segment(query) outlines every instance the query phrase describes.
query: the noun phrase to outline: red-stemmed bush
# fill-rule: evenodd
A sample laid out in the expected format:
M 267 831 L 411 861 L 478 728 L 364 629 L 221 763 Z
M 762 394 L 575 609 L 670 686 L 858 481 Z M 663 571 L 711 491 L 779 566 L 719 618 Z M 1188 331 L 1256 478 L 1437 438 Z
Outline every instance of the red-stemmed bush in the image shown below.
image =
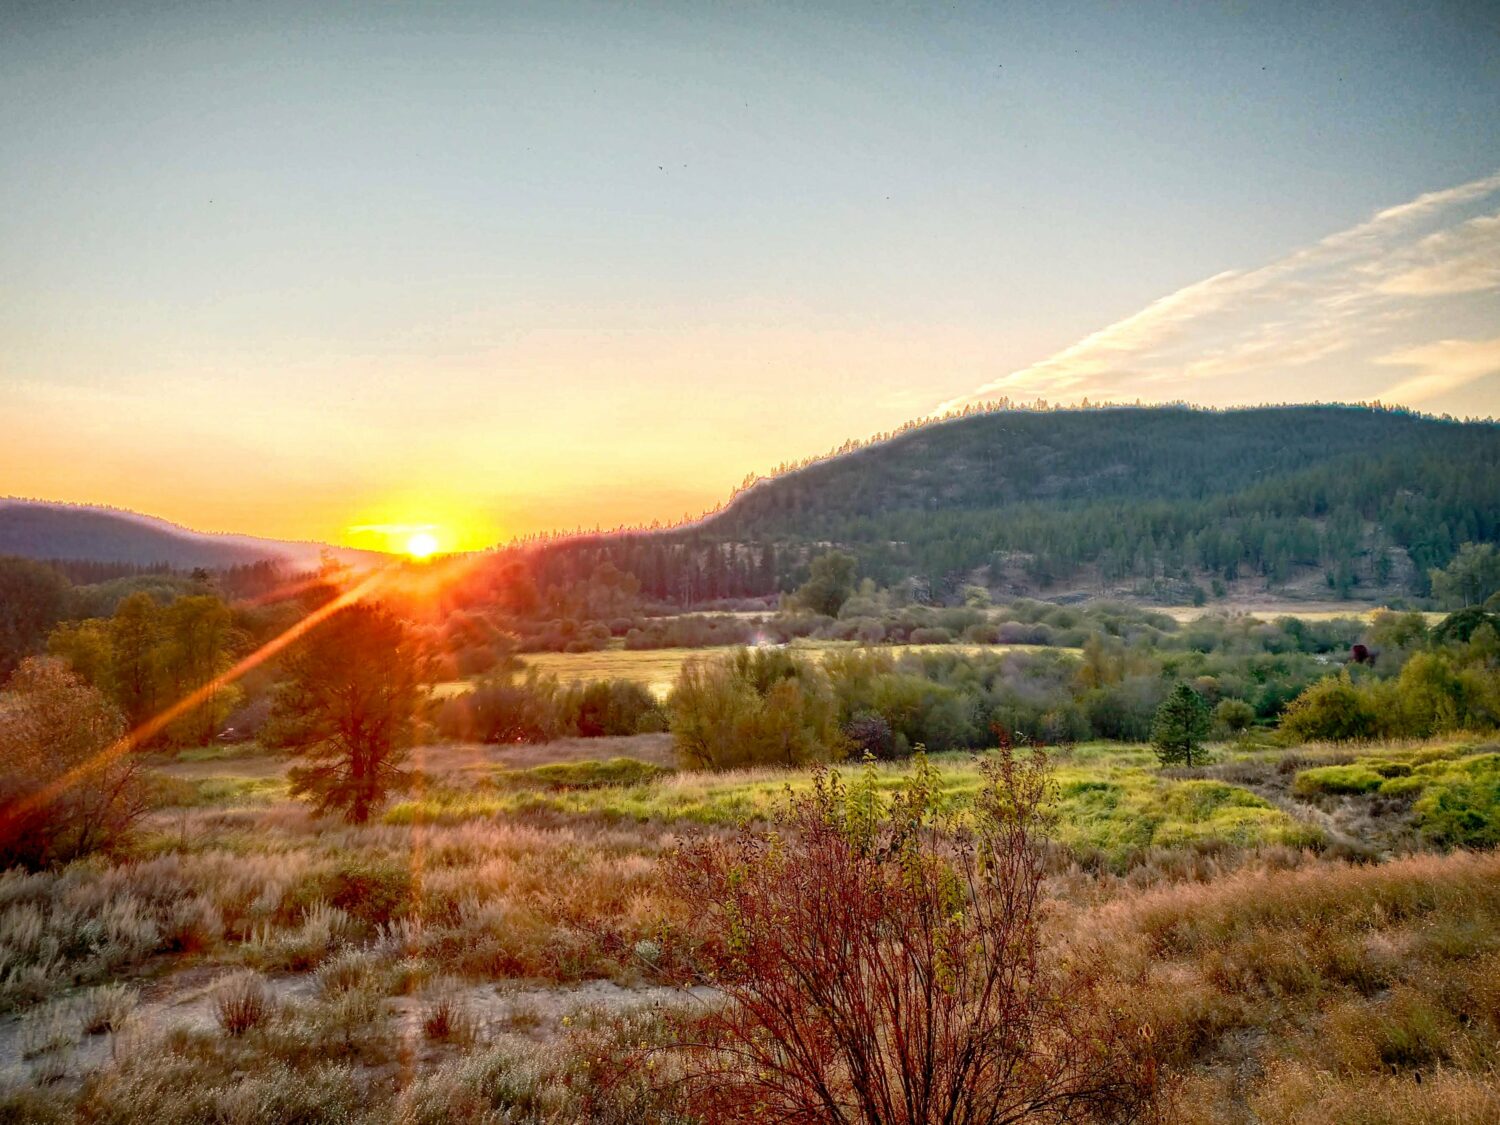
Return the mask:
M 936 770 L 921 757 L 892 797 L 884 797 L 873 765 L 849 786 L 834 772 L 818 771 L 810 792 L 793 796 L 773 827 L 687 841 L 675 855 L 669 878 L 690 908 L 717 935 L 700 952 L 702 976 L 722 991 L 724 1002 L 686 1026 L 690 1098 L 705 1120 L 877 1125 L 998 1125 L 1022 1122 L 1125 1122 L 1148 1117 L 1157 1097 L 1149 1035 L 1108 1009 L 1098 992 L 1104 974 L 1097 954 L 1048 957 L 1039 934 L 1049 770 L 1040 752 L 1022 760 L 1004 750 L 982 765 L 982 785 L 960 808 L 940 794 Z

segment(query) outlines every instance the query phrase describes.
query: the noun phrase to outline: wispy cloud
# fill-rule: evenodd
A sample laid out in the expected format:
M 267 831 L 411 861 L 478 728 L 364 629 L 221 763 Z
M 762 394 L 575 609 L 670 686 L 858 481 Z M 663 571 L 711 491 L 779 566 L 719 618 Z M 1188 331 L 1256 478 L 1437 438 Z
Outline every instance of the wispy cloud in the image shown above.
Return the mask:
M 1179 398 L 1207 402 L 1372 398 L 1416 404 L 1468 386 L 1491 372 L 1495 340 L 1454 338 L 1454 332 L 1500 322 L 1500 174 L 1418 196 L 1255 269 L 1225 271 L 1164 296 L 1135 313 L 1034 364 L 1006 374 L 940 406 L 940 410 L 999 395 L 1073 402 L 1082 398 L 1163 400 Z M 1384 364 L 1417 366 L 1421 373 L 1391 385 Z
M 1451 231 L 1442 231 L 1426 237 L 1414 247 L 1412 266 L 1386 278 L 1379 288 L 1385 293 L 1416 296 L 1428 296 L 1475 292 L 1500 287 L 1500 214 L 1477 217 Z
M 1418 405 L 1491 375 L 1500 374 L 1500 337 L 1484 340 L 1447 339 L 1380 357 L 1376 362 L 1385 365 L 1413 366 L 1419 369 L 1418 373 L 1389 386 L 1380 396 L 1383 400 Z

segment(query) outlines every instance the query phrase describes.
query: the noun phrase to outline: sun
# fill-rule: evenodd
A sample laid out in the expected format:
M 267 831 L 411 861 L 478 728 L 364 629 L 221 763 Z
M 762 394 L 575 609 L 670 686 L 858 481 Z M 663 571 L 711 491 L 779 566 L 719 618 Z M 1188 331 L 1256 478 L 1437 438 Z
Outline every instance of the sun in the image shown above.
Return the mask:
M 427 532 L 420 532 L 411 536 L 406 543 L 406 553 L 415 560 L 424 560 L 430 558 L 438 549 L 439 544 L 435 536 Z

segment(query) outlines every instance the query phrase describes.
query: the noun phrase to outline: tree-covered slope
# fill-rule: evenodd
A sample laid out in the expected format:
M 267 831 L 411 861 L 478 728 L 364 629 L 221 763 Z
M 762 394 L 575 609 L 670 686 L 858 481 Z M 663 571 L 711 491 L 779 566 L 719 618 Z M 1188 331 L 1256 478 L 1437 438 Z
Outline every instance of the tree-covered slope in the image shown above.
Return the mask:
M 1046 584 L 1088 564 L 1108 579 L 1191 571 L 1264 574 L 1274 584 L 1303 567 L 1326 567 L 1339 585 L 1390 578 L 1390 568 L 1403 562 L 1418 584 L 1428 567 L 1445 564 L 1462 542 L 1500 539 L 1500 425 L 1464 423 L 1364 407 L 1307 406 L 1213 412 L 1180 408 L 1119 408 L 1047 412 L 1007 411 L 955 419 L 758 484 L 696 531 L 719 541 L 842 544 L 859 552 L 866 572 L 886 579 L 917 572 L 938 579 L 1018 556 L 1034 580 Z

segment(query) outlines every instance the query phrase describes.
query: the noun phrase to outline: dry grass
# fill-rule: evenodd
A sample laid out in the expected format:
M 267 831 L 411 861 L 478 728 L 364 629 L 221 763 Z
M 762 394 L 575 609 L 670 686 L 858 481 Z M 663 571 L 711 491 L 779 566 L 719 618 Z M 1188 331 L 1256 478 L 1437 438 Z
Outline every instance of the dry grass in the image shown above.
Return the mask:
M 205 806 L 160 814 L 136 855 L 42 874 L 0 873 L 0 1008 L 29 1009 L 14 1052 L 29 1051 L 33 1083 L 0 1094 L 0 1119 L 76 1121 L 84 1104 L 89 1122 L 239 1120 L 569 1121 L 665 1119 L 671 1095 L 637 1049 L 667 1032 L 619 1015 L 553 1034 L 549 1022 L 523 1008 L 482 1032 L 458 982 L 683 979 L 700 935 L 657 877 L 685 809 L 709 808 L 717 825 L 779 797 L 788 775 L 766 771 L 729 777 L 673 776 L 641 786 L 488 792 L 545 799 L 544 805 L 498 816 L 480 807 L 446 822 L 341 826 L 290 803 Z M 1452 743 L 1376 748 L 1299 748 L 1279 772 L 1282 750 L 1230 755 L 1193 776 L 1161 776 L 1139 750 L 1082 746 L 1058 763 L 1066 810 L 1099 817 L 1053 860 L 1048 927 L 1056 940 L 1101 943 L 1118 969 L 1117 1000 L 1150 1030 L 1180 1085 L 1185 1122 L 1500 1122 L 1495 1096 L 1500 1022 L 1500 854 L 1418 854 L 1377 864 L 1347 864 L 1290 844 L 1225 838 L 1213 818 L 1258 809 L 1220 786 L 1288 794 L 1298 771 L 1370 758 L 1445 761 L 1459 753 Z M 247 999 L 255 1015 L 208 1013 L 223 1027 L 161 1038 L 130 989 L 132 972 L 187 956 L 210 972 L 316 973 L 292 1000 Z M 81 1036 L 119 1031 L 120 1056 L 76 1089 Z M 414 1047 L 396 1035 L 390 1012 L 414 999 Z M 446 759 L 462 777 L 468 749 L 446 748 Z M 388 1080 L 402 1065 L 410 1068 L 400 1094 Z M 1117 834 L 1130 863 L 1109 859 Z M 1345 831 L 1363 832 L 1363 820 L 1339 820 Z M 259 976 L 232 977 L 253 994 Z
M 670 692 L 684 663 L 691 658 L 710 658 L 732 652 L 743 646 L 709 646 L 700 648 L 671 648 L 640 650 L 613 648 L 581 653 L 541 652 L 523 654 L 521 658 L 525 665 L 564 683 L 614 679 L 626 679 L 642 684 L 659 699 L 665 699 Z M 970 644 L 961 642 L 947 645 L 926 644 L 887 646 L 876 646 L 876 650 L 898 655 L 936 651 L 973 653 L 1042 650 L 1077 653 L 1080 649 L 1020 644 Z M 820 661 L 828 652 L 844 651 L 857 646 L 855 642 L 800 640 L 789 646 L 801 655 Z M 467 681 L 451 681 L 436 685 L 435 694 L 441 698 L 463 693 L 472 687 Z
M 219 1025 L 228 1036 L 240 1036 L 268 1021 L 272 1013 L 271 999 L 259 974 L 252 972 L 241 972 L 228 977 L 216 987 L 215 1012 Z
M 466 1046 L 473 1044 L 478 1037 L 478 1021 L 460 983 L 449 979 L 433 981 L 422 1010 L 422 1029 L 429 1040 Z
M 1055 923 L 1071 939 L 1110 948 L 1122 982 L 1118 997 L 1152 1033 L 1171 1067 L 1192 1078 L 1182 1093 L 1186 1121 L 1428 1122 L 1500 1120 L 1494 1098 L 1500 1058 L 1500 854 L 1420 855 L 1368 867 L 1320 860 L 1292 871 L 1242 870 L 1207 882 L 1166 885 L 1060 914 Z
M 134 1013 L 139 997 L 137 989 L 121 984 L 108 984 L 89 989 L 80 999 L 80 1009 L 82 1029 L 85 1034 L 93 1035 L 117 1033 L 124 1029 Z

